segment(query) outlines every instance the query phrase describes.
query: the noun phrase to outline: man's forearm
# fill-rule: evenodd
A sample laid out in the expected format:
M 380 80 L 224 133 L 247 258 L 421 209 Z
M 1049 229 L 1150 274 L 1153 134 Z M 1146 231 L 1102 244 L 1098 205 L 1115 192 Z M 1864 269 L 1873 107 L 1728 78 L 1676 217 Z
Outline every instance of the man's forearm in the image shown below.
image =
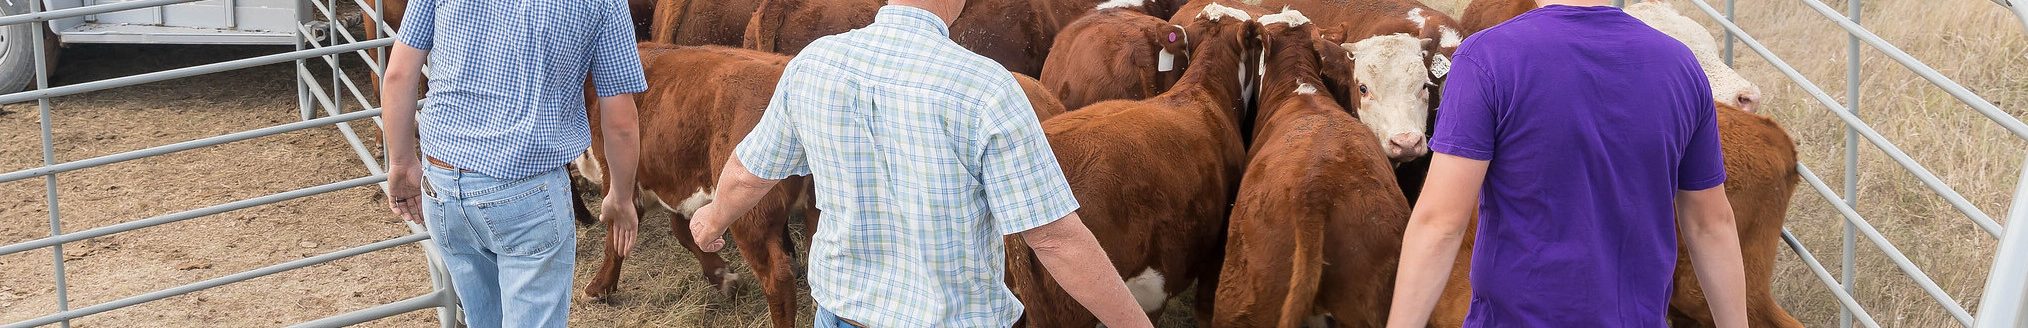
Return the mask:
M 1399 267 L 1396 276 L 1395 290 L 1389 323 L 1389 327 L 1421 327 L 1425 325 L 1442 293 L 1460 247 L 1463 236 L 1463 228 L 1424 223 L 1420 221 L 1411 221 L 1405 232 Z M 1449 222 L 1470 220 L 1459 219 Z
M 712 204 L 720 210 L 721 216 L 705 219 L 717 221 L 711 223 L 715 227 L 726 227 L 750 211 L 764 195 L 772 189 L 778 182 L 777 180 L 766 180 L 755 175 L 735 156 L 730 156 L 722 168 L 714 191 L 715 195 Z
M 1728 207 L 1718 214 L 1716 209 L 1698 210 L 1685 209 L 1680 215 L 1686 216 L 1682 222 L 1683 240 L 1692 262 L 1697 278 L 1712 312 L 1714 320 L 1722 327 L 1746 327 L 1747 322 L 1745 300 L 1743 260 L 1733 216 Z
M 391 167 L 412 166 L 419 165 L 416 116 L 419 86 L 422 80 L 420 51 L 398 43 L 389 63 L 380 91 L 383 123 L 382 138 L 386 148 L 384 154 Z
M 637 109 L 630 94 L 623 94 L 615 96 L 600 98 L 600 129 L 603 137 L 602 150 L 608 191 L 605 197 L 617 197 L 630 202 L 635 199 L 636 189 L 636 176 L 639 152 L 639 127 L 636 119 Z
M 1126 288 L 1122 279 L 1095 238 L 1077 215 L 1073 214 L 1022 234 L 1024 239 L 1035 253 L 1036 257 L 1058 283 L 1075 299 L 1087 308 L 1108 327 L 1147 327 L 1151 325 L 1146 314 Z

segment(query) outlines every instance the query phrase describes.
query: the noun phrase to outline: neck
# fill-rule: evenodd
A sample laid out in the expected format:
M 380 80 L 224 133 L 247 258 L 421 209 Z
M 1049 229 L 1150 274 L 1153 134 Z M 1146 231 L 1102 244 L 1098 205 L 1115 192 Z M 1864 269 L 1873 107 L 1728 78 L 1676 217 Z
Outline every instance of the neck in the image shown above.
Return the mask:
M 964 1 L 958 0 L 890 0 L 887 4 L 913 7 L 923 9 L 937 15 L 943 22 L 947 26 L 951 25 L 963 10 Z
M 1544 7 L 1552 5 L 1581 6 L 1605 6 L 1611 4 L 1606 0 L 1536 0 L 1538 7 Z
M 1223 109 L 1221 114 L 1230 117 L 1233 108 L 1237 108 L 1242 86 L 1241 75 L 1244 50 L 1239 39 L 1229 35 L 1222 35 L 1202 40 L 1191 53 L 1188 68 L 1172 89 L 1173 91 L 1200 92 L 1209 97 Z
M 1253 133 L 1262 133 L 1275 117 L 1295 108 L 1306 108 L 1311 106 L 1284 106 L 1289 102 L 1310 102 L 1316 104 L 1335 104 L 1330 88 L 1326 87 L 1318 73 L 1318 64 L 1316 54 L 1306 48 L 1299 49 L 1294 46 L 1283 46 L 1272 50 L 1263 56 L 1272 56 L 1268 62 L 1276 63 L 1275 69 L 1268 69 L 1261 82 L 1263 86 L 1260 103 L 1253 119 Z M 1307 94 L 1296 94 L 1306 83 L 1315 92 Z

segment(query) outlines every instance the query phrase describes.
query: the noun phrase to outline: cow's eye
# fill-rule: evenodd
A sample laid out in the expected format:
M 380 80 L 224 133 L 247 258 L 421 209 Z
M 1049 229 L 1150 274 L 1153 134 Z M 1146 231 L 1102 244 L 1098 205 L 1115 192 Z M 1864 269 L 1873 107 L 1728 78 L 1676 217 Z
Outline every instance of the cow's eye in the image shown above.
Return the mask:
M 1360 94 L 1364 95 L 1368 94 L 1368 90 L 1367 86 L 1363 84 L 1359 86 L 1359 90 Z

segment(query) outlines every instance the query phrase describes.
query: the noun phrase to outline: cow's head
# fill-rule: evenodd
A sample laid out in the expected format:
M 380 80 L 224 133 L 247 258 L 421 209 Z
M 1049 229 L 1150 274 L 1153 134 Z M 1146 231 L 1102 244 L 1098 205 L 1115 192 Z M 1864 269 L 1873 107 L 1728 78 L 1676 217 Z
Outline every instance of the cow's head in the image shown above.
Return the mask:
M 1316 48 L 1316 26 L 1300 11 L 1284 8 L 1281 12 L 1261 16 L 1258 20 L 1258 36 L 1262 45 L 1261 78 L 1261 98 L 1268 99 L 1280 96 L 1268 93 L 1293 92 L 1300 95 L 1315 94 L 1321 90 L 1320 81 L 1313 80 L 1323 61 Z M 1287 83 L 1291 80 L 1299 80 L 1298 84 L 1288 84 L 1276 85 L 1271 91 L 1268 86 L 1278 83 Z M 1270 80 L 1269 71 L 1273 71 L 1277 75 Z M 1266 65 L 1271 62 L 1275 65 L 1271 68 Z
M 1238 69 L 1233 77 L 1237 79 L 1239 89 L 1233 91 L 1238 95 L 1241 107 L 1251 102 L 1257 69 L 1258 40 L 1254 37 L 1253 16 L 1244 10 L 1210 2 L 1200 10 L 1183 28 L 1190 39 L 1193 55 L 1190 70 L 1204 69 L 1198 65 L 1232 65 Z M 1218 62 L 1214 59 L 1196 58 L 1207 54 L 1216 54 L 1220 56 L 1230 56 L 1231 63 Z M 1239 117 L 1245 117 L 1243 112 Z
M 1645 2 L 1628 6 L 1626 12 L 1644 22 L 1648 25 L 1684 43 L 1698 59 L 1710 84 L 1715 102 L 1749 112 L 1755 111 L 1761 96 L 1761 92 L 1757 85 L 1747 80 L 1737 72 L 1723 63 L 1715 41 L 1706 28 L 1693 20 L 1680 14 L 1665 3 L 1657 2 Z
M 1424 64 L 1425 52 L 1422 39 L 1405 33 L 1398 33 L 1371 37 L 1341 46 L 1352 55 L 1353 68 L 1352 73 L 1358 106 L 1356 110 L 1358 117 L 1375 132 L 1385 153 L 1394 161 L 1404 162 L 1427 154 L 1427 120 L 1429 116 L 1429 91 L 1427 87 L 1432 83 L 1429 68 Z

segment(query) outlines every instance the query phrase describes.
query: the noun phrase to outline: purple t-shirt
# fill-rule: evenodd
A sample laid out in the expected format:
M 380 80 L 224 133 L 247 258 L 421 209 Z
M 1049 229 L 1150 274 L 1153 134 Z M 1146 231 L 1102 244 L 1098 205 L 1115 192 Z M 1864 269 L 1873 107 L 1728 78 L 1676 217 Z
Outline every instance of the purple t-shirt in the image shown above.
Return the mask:
M 1436 152 L 1490 162 L 1483 189 L 1471 275 L 1474 290 L 1466 327 L 1664 327 L 1678 250 L 1673 200 L 1678 190 L 1702 190 L 1721 185 L 1725 179 L 1711 92 L 1700 65 L 1686 46 L 1613 7 L 1550 6 L 1534 10 L 1470 37 L 1457 51 L 1431 143 Z

